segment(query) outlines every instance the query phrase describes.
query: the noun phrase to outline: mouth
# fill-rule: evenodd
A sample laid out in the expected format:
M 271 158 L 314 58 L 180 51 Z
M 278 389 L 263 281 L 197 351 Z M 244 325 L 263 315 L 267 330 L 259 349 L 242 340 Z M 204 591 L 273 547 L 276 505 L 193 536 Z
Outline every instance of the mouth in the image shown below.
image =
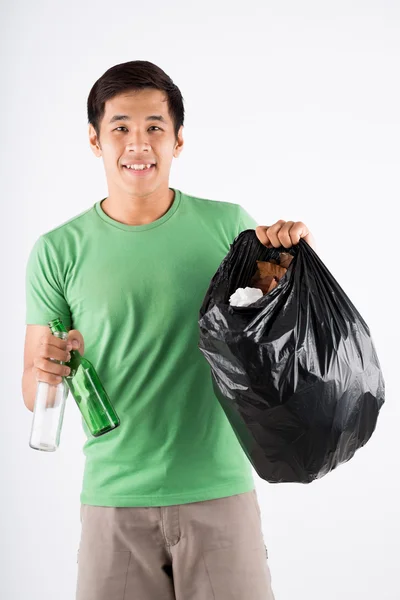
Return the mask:
M 124 171 L 128 174 L 128 176 L 136 178 L 139 177 L 145 177 L 149 175 L 155 168 L 156 164 L 152 164 L 149 168 L 145 167 L 144 169 L 135 169 L 128 167 L 124 165 L 122 167 Z

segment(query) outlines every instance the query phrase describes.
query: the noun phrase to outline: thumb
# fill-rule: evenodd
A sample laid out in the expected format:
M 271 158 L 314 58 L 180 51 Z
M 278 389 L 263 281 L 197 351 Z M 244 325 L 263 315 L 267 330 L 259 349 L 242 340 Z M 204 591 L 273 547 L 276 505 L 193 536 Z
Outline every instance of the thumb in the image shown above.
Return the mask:
M 68 333 L 67 343 L 72 345 L 72 350 L 78 350 L 83 356 L 84 350 L 84 342 L 83 335 L 77 330 L 70 330 Z
M 305 236 L 303 238 L 311 248 L 315 251 L 316 251 L 316 242 L 314 237 L 312 233 L 310 232 Z

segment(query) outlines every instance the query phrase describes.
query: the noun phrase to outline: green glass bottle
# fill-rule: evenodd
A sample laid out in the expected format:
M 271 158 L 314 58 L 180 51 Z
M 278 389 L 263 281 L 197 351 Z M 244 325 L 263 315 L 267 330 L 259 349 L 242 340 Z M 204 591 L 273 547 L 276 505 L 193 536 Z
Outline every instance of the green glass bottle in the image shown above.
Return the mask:
M 75 350 L 70 350 L 71 357 L 70 361 L 64 364 L 70 367 L 71 371 L 69 375 L 63 378 L 72 394 L 92 435 L 96 437 L 100 436 L 114 429 L 120 425 L 120 421 L 104 388 L 91 362 Z M 67 331 L 61 319 L 57 318 L 49 322 L 49 326 L 53 334 L 57 332 L 67 332 Z

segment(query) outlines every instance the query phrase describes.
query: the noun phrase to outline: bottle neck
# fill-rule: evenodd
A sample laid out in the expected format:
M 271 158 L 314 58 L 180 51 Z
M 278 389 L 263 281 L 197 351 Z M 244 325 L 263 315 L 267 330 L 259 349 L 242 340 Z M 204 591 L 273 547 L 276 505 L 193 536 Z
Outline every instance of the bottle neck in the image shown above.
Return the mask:
M 65 340 L 68 338 L 68 333 L 63 331 L 54 331 L 52 332 L 54 336 L 60 339 Z
M 68 334 L 67 330 L 62 321 L 60 317 L 48 322 L 50 329 L 54 336 L 56 332 L 62 332 Z

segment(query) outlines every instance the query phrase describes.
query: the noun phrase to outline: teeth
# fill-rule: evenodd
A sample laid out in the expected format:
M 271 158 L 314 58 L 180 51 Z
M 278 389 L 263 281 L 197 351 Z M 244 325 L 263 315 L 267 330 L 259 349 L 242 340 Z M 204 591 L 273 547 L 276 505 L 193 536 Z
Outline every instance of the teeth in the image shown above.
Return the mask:
M 134 170 L 142 170 L 146 169 L 151 168 L 152 164 L 147 164 L 149 165 L 124 165 L 128 168 L 130 168 Z

